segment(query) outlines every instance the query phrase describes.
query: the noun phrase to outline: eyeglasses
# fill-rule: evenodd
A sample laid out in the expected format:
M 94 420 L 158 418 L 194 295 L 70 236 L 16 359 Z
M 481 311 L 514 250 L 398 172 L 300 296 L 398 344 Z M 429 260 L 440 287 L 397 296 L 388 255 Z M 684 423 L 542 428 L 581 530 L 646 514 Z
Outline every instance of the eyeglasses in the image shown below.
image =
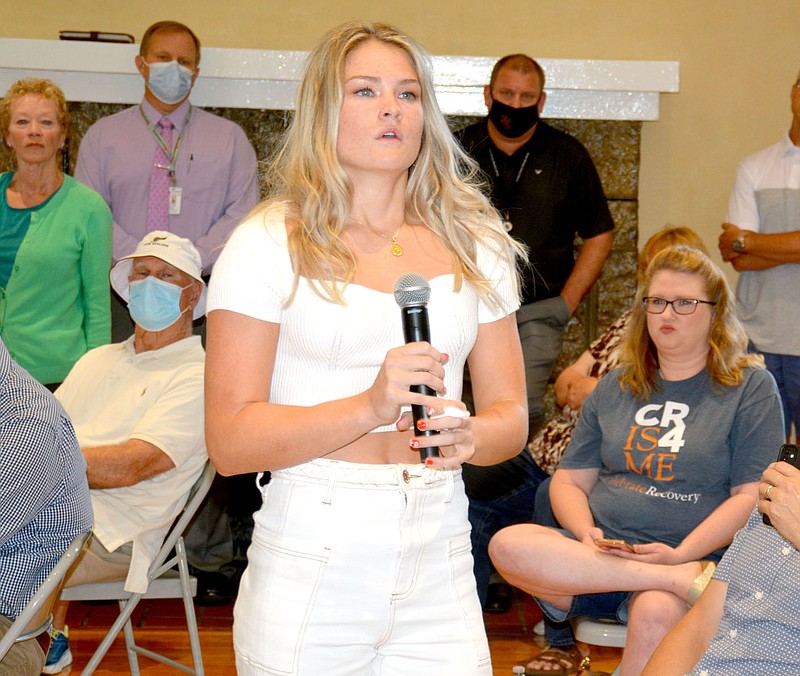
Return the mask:
M 644 297 L 643 301 L 646 312 L 653 314 L 662 314 L 666 309 L 668 305 L 671 305 L 675 313 L 681 315 L 688 315 L 692 314 L 696 311 L 698 304 L 706 304 L 714 306 L 718 303 L 709 301 L 696 299 L 677 299 L 669 301 L 659 297 Z

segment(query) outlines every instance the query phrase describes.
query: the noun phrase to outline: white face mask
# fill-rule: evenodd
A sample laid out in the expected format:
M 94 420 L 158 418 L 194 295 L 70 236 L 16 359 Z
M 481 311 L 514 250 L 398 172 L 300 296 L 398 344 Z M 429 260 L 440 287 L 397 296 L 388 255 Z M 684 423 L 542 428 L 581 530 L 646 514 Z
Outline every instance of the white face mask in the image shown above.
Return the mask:
M 158 62 L 148 63 L 149 75 L 146 85 L 155 97 L 164 103 L 170 105 L 180 102 L 188 95 L 192 87 L 192 78 L 193 72 L 188 68 L 181 65 L 176 61 Z

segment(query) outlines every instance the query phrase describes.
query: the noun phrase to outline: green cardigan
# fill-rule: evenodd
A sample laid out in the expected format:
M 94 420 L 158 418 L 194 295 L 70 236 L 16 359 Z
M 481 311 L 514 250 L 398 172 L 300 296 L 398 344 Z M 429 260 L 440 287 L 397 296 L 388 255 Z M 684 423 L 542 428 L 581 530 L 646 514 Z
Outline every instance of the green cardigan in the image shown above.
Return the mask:
M 110 342 L 110 291 L 108 275 L 111 261 L 112 215 L 101 196 L 66 174 L 63 184 L 44 207 L 31 213 L 30 226 L 18 250 L 7 286 L 0 289 L 0 336 L 14 359 L 43 384 L 62 382 L 77 359 L 90 349 Z M 0 184 L 4 192 L 10 179 L 9 174 L 2 174 Z

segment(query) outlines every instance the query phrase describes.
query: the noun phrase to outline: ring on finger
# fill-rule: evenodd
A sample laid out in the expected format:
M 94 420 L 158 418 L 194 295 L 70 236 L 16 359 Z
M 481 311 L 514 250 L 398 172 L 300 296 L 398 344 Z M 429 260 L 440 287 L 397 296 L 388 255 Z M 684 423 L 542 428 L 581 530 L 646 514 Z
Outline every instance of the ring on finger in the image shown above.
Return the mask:
M 764 497 L 769 500 L 770 498 L 770 492 L 773 485 L 769 484 L 765 492 Z

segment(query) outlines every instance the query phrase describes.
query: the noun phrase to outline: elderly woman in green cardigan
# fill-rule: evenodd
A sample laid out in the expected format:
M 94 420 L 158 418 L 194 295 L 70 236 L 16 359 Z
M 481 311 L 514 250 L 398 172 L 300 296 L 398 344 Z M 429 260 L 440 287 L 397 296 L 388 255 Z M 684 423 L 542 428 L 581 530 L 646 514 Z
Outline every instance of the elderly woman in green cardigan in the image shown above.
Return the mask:
M 110 296 L 108 276 L 111 260 L 111 213 L 101 196 L 62 172 L 58 164 L 69 127 L 69 116 L 63 92 L 49 80 L 25 79 L 14 83 L 0 102 L 0 126 L 5 144 L 14 155 L 16 171 L 0 174 L 0 334 L 13 358 L 43 384 L 53 388 L 62 381 L 78 358 L 88 350 L 110 341 Z

